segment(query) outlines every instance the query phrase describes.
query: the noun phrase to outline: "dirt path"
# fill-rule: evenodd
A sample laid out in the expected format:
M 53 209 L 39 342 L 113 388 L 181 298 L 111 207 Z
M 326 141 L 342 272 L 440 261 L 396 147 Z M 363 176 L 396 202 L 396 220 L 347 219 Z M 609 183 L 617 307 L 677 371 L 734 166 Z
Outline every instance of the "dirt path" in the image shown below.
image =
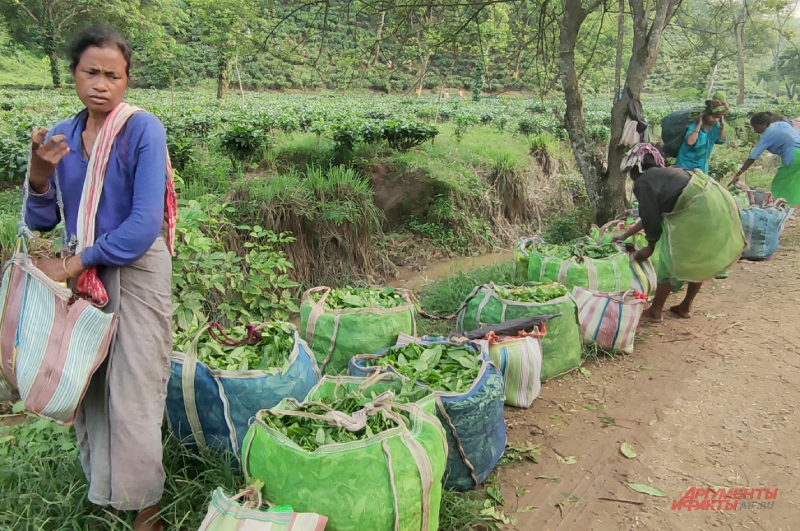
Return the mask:
M 541 444 L 537 465 L 531 462 L 500 470 L 495 479 L 506 501 L 506 515 L 517 517 L 517 524 L 506 529 L 531 530 L 737 530 L 800 531 L 800 501 L 792 496 L 800 480 L 798 433 L 800 422 L 800 221 L 793 219 L 784 233 L 780 250 L 766 263 L 739 262 L 728 279 L 703 287 L 692 320 L 669 319 L 662 325 L 646 329 L 634 355 L 618 361 L 588 362 L 589 377 L 578 372 L 548 382 L 531 410 L 506 409 L 510 444 Z M 780 489 L 773 508 L 726 511 L 672 511 L 671 505 L 692 487 L 711 487 Z M 626 483 L 650 484 L 666 492 L 670 498 L 656 498 L 632 491 Z M 620 453 L 621 443 L 628 441 L 639 455 L 629 460 Z M 602 497 L 644 502 L 640 505 L 598 500 Z M 615 419 L 617 426 L 603 427 L 602 416 Z M 570 496 L 578 499 L 556 508 Z

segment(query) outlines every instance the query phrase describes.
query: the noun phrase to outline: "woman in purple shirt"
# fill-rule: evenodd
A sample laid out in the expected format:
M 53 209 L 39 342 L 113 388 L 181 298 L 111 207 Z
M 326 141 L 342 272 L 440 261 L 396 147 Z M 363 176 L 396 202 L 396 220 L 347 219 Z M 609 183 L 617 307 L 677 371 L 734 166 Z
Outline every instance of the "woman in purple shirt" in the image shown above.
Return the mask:
M 732 180 L 730 184 L 738 182 L 742 174 L 766 151 L 781 156 L 781 166 L 777 171 L 772 181 L 771 190 L 775 199 L 783 198 L 790 206 L 800 206 L 800 135 L 791 124 L 770 112 L 759 112 L 752 116 L 750 121 L 753 129 L 756 133 L 761 135 L 759 142 Z
M 161 431 L 172 344 L 171 323 L 171 257 L 161 233 L 164 214 L 167 163 L 165 130 L 157 118 L 144 112 L 134 113 L 113 141 L 95 219 L 95 243 L 64 259 L 39 260 L 36 265 L 55 281 L 71 281 L 87 268 L 96 267 L 110 301 L 102 310 L 118 314 L 118 326 L 115 341 L 107 359 L 94 375 L 78 412 L 75 424 L 84 472 L 89 482 L 88 500 L 95 504 L 119 511 L 139 511 L 134 524 L 134 531 L 162 530 L 158 504 L 163 492 L 165 475 L 162 465 Z M 74 117 L 58 123 L 51 131 L 34 129 L 32 137 L 32 151 L 26 221 L 33 229 L 50 230 L 61 222 L 56 191 L 62 191 L 66 240 L 75 241 L 80 203 L 90 155 L 107 116 L 122 102 L 130 77 L 131 48 L 119 32 L 98 25 L 78 34 L 71 47 L 71 64 L 77 95 L 86 108 Z

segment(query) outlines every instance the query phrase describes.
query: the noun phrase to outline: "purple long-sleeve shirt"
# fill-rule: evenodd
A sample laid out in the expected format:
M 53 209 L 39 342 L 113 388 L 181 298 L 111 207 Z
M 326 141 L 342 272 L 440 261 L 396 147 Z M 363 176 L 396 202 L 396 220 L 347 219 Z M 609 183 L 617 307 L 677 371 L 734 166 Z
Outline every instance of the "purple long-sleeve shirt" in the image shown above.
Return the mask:
M 144 112 L 138 112 L 131 117 L 115 139 L 112 146 L 96 217 L 96 233 L 95 244 L 84 249 L 80 255 L 83 267 L 102 266 L 126 266 L 132 264 L 147 252 L 160 233 L 164 216 L 164 200 L 166 188 L 166 137 L 164 127 L 155 116 Z M 77 217 L 89 159 L 83 156 L 82 137 L 89 111 L 84 110 L 74 117 L 60 122 L 49 131 L 48 138 L 59 133 L 65 135 L 70 151 L 56 166 L 63 198 L 67 235 L 77 235 Z M 34 230 L 52 230 L 60 221 L 54 179 L 51 175 L 49 190 L 41 195 L 31 194 L 27 202 L 26 222 Z

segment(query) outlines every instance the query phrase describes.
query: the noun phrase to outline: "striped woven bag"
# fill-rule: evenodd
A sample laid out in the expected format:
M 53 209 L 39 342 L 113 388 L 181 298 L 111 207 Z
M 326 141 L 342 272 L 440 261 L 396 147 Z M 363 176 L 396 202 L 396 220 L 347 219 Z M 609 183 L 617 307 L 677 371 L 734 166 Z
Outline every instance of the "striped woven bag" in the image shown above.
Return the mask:
M 646 296 L 631 290 L 626 292 L 609 293 L 595 292 L 578 287 L 574 287 L 572 295 L 578 306 L 579 319 L 582 337 L 585 343 L 595 343 L 606 351 L 618 350 L 628 354 L 633 353 L 635 335 L 646 301 Z

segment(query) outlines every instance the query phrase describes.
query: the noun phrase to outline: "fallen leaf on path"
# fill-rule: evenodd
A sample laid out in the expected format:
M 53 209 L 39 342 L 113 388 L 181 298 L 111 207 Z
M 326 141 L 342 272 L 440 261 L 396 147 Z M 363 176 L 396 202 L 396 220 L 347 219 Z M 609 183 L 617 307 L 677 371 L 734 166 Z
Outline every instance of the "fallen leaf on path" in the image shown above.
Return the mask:
M 555 505 L 559 510 L 559 511 L 563 519 L 563 509 L 568 505 L 572 503 L 579 501 L 579 499 L 573 495 L 564 493 L 565 499 L 561 502 L 560 502 Z
M 544 476 L 538 476 L 534 479 L 548 480 L 547 481 L 551 482 L 556 483 L 560 482 L 560 479 L 556 477 Z
M 518 447 L 511 444 L 507 444 L 506 449 L 498 464 L 500 466 L 504 466 L 513 463 L 520 462 L 524 460 L 530 461 L 534 463 L 539 463 L 534 455 L 541 453 L 541 445 L 533 444 L 520 446 Z
M 516 496 L 519 498 L 523 496 L 524 496 L 524 494 L 528 492 L 528 489 L 524 487 L 517 487 L 516 492 Z
M 633 459 L 637 456 L 636 452 L 630 444 L 624 441 L 621 445 L 620 450 L 623 455 L 629 459 Z
M 583 367 L 580 367 L 579 370 L 582 375 L 588 378 L 590 378 L 592 377 L 592 373 L 587 369 Z
M 557 455 L 557 459 L 559 463 L 569 465 L 576 464 L 576 460 L 574 456 L 569 456 L 563 457 L 559 455 Z
M 629 487 L 638 492 L 652 496 L 659 497 L 668 497 L 668 495 L 663 491 L 655 487 L 650 486 L 645 484 L 628 484 Z
M 505 501 L 500 492 L 496 487 L 491 486 L 487 488 L 487 494 L 496 502 L 501 506 L 505 506 Z
M 538 510 L 538 508 L 533 506 L 527 506 L 517 511 L 519 513 L 531 513 L 537 510 Z
M 657 419 L 654 419 L 650 420 L 648 424 L 650 425 L 648 426 L 651 426 L 657 422 Z
M 598 417 L 601 421 L 603 424 L 603 428 L 607 427 L 608 426 L 615 426 L 617 425 L 615 419 L 608 417 Z

